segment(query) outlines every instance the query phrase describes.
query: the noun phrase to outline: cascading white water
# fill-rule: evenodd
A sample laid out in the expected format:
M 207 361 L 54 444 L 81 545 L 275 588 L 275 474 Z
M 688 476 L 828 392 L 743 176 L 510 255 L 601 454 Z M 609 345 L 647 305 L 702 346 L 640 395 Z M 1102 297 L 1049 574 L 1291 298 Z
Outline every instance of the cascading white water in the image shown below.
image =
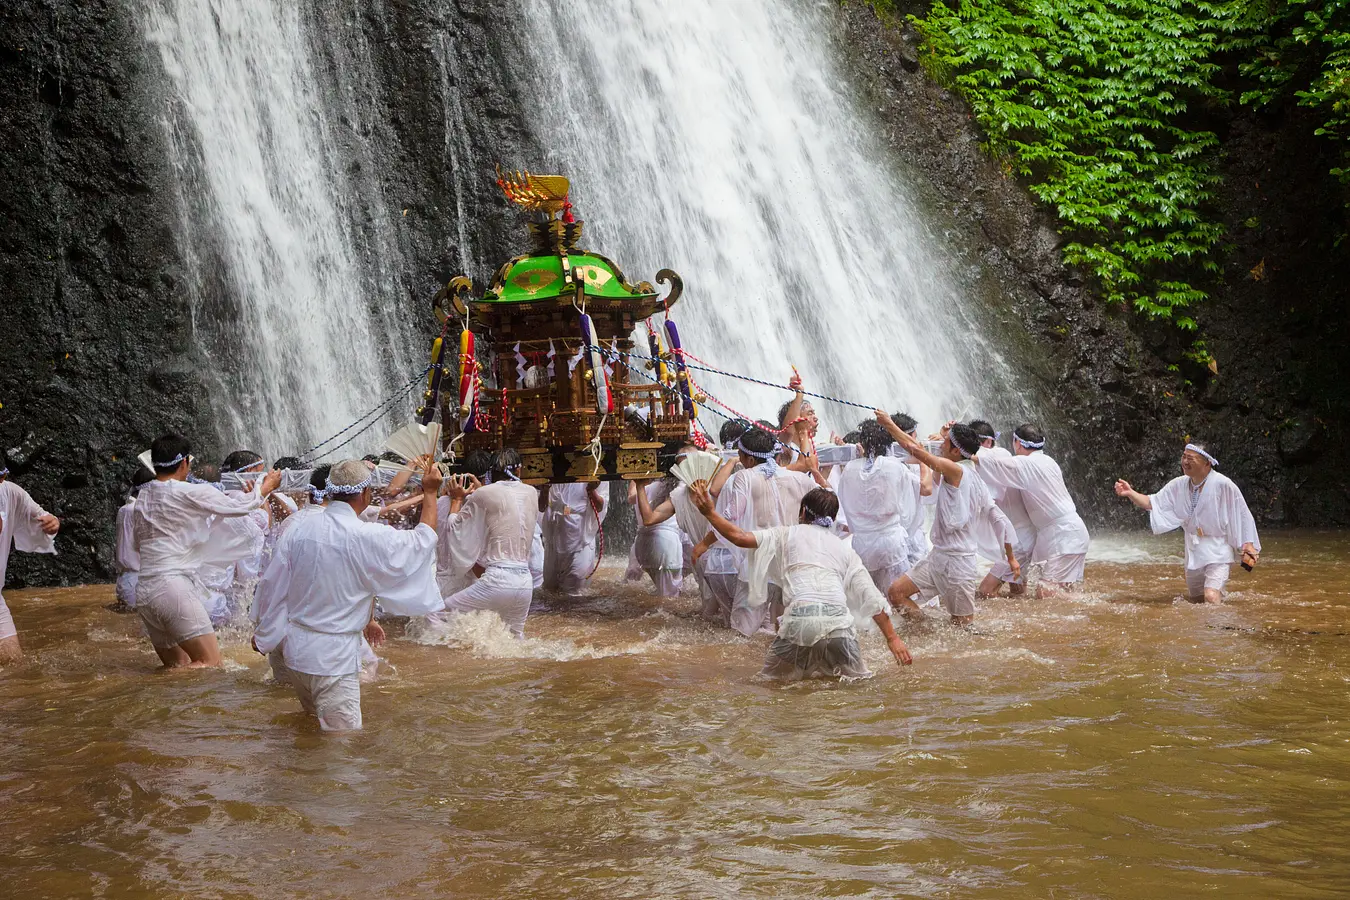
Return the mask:
M 588 222 L 584 245 L 611 255 L 634 281 L 668 265 L 685 278 L 686 296 L 674 312 L 689 350 L 727 368 L 783 384 L 796 364 L 812 390 L 890 409 L 905 408 L 927 425 L 979 409 L 1011 415 L 1025 405 L 1005 388 L 1011 373 L 988 341 L 960 278 L 954 255 L 925 223 L 924 214 L 880 145 L 833 59 L 832 27 L 825 10 L 789 0 L 519 0 L 528 113 L 548 159 L 518 162 L 571 177 L 577 213 Z M 716 395 L 745 404 L 747 413 L 769 417 L 786 394 L 695 372 Z M 843 431 L 867 414 L 862 410 L 817 402 L 818 412 Z
M 192 299 L 195 329 L 209 359 L 207 370 L 224 440 L 275 453 L 295 453 L 338 430 L 376 404 L 414 371 L 412 333 L 398 316 L 382 312 L 402 306 L 397 247 L 387 234 L 387 215 L 375 191 L 358 192 L 334 133 L 338 125 L 358 132 L 362 111 L 376 108 L 377 92 L 368 63 L 362 66 L 360 36 L 325 33 L 341 23 L 307 20 L 307 5 L 283 0 L 220 3 L 209 0 L 145 0 L 146 33 L 168 76 L 169 94 L 165 115 L 181 208 L 180 236 Z M 339 83 L 330 85 L 312 57 L 314 48 L 335 46 L 357 55 L 355 63 L 331 75 Z M 375 220 L 374 239 L 356 236 L 353 223 L 358 201 L 365 216 Z

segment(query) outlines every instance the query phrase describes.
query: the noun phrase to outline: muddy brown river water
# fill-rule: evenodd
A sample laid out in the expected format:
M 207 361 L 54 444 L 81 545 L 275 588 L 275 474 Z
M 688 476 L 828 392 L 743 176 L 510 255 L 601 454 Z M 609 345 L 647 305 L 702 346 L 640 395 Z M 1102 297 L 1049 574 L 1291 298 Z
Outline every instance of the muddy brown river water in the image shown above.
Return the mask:
M 691 596 L 661 605 L 605 566 L 594 599 L 536 611 L 520 644 L 488 619 L 465 622 L 448 645 L 414 642 L 398 627 L 382 652 L 390 666 L 364 693 L 365 732 L 322 736 L 238 634 L 226 639 L 226 670 L 162 675 L 134 616 L 108 613 L 109 585 L 7 593 L 29 658 L 0 675 L 0 896 L 19 898 L 411 898 L 590 897 L 1321 898 L 1350 896 L 1350 535 L 1269 534 L 1261 570 L 1236 576 L 1224 607 L 1180 603 L 1179 540 L 1132 536 L 1097 538 L 1088 564 L 1089 596 L 1051 602 L 998 600 L 985 605 L 973 634 L 938 625 L 906 633 L 917 663 L 900 672 L 875 635 L 863 636 L 874 680 L 846 685 L 775 686 L 755 680 L 767 639 L 746 641 L 700 623 Z

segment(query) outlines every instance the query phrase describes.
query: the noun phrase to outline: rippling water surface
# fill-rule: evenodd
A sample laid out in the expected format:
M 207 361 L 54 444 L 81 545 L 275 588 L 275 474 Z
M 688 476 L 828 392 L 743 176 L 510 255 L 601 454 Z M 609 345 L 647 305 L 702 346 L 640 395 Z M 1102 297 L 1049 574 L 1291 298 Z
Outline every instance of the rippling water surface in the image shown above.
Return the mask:
M 448 639 L 391 632 L 386 672 L 364 692 L 365 732 L 339 737 L 320 735 L 288 692 L 265 683 L 265 666 L 239 634 L 227 640 L 227 670 L 161 675 L 134 617 L 109 614 L 110 586 L 9 593 L 29 660 L 0 674 L 0 894 L 15 897 L 219 898 L 718 897 L 1335 897 L 1349 892 L 1350 734 L 1343 723 L 1350 710 L 1350 537 L 1291 533 L 1270 536 L 1257 575 L 1237 574 L 1229 604 L 1215 609 L 1180 603 L 1179 542 L 1135 537 L 1098 539 L 1088 569 L 1091 596 L 1069 601 L 998 600 L 984 606 L 974 634 L 937 626 L 907 634 L 917 663 L 898 671 L 875 635 L 864 637 L 874 680 L 848 685 L 773 686 L 754 679 L 766 646 L 699 623 L 691 596 L 661 606 L 605 568 L 596 598 L 532 614 L 526 643 L 514 644 L 491 621 L 469 621 Z

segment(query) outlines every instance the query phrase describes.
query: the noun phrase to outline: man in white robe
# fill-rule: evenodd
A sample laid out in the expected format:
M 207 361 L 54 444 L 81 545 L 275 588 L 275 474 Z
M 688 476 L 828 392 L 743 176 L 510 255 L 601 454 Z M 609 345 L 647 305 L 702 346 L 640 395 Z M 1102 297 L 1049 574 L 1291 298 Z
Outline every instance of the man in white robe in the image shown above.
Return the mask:
M 749 428 L 738 440 L 739 459 L 743 468 L 730 476 L 715 497 L 718 513 L 742 530 L 755 531 L 793 524 L 799 518 L 801 498 L 818 486 L 815 478 L 778 464 L 779 442 L 766 426 Z M 765 627 L 770 629 L 781 610 L 782 599 L 780 585 L 769 583 L 769 602 L 763 621 L 753 622 L 746 617 L 734 616 L 734 610 L 740 607 L 749 590 L 745 552 L 728 541 L 713 529 L 695 549 L 696 562 L 705 552 L 718 554 L 709 563 L 708 572 L 715 587 L 725 583 L 725 576 L 717 577 L 723 569 L 734 568 L 736 577 L 728 617 L 733 628 L 748 636 Z M 815 466 L 816 456 L 807 458 L 810 465 Z M 725 601 L 719 592 L 719 603 Z
M 543 588 L 572 596 L 583 594 L 598 563 L 598 540 L 602 532 L 602 523 L 608 507 L 609 482 L 553 484 L 546 493 L 542 492 L 538 502 L 545 517 L 543 533 L 545 552 L 543 579 Z
M 514 449 L 498 451 L 493 461 L 490 482 L 471 491 L 465 483 L 454 480 L 448 487 L 449 511 L 439 545 L 451 555 L 450 567 L 457 570 L 480 566 L 483 572 L 477 579 L 444 600 L 444 613 L 453 614 L 481 610 L 491 610 L 501 618 L 514 637 L 522 639 L 534 589 L 530 563 L 533 537 L 537 521 L 538 490 L 517 480 L 521 459 Z
M 18 485 L 8 480 L 9 470 L 7 460 L 0 454 L 0 590 L 4 584 L 9 555 L 12 548 L 22 552 L 55 554 L 54 537 L 60 529 L 60 520 L 44 510 Z M 22 658 L 22 649 L 10 610 L 0 593 L 0 666 Z
M 963 424 L 952 424 L 942 443 L 939 456 L 929 453 L 917 439 L 898 428 L 886 413 L 877 410 L 877 419 L 905 449 L 942 478 L 936 490 L 936 511 L 931 536 L 932 550 L 915 568 L 892 583 L 887 593 L 892 605 L 908 616 L 922 616 L 922 611 L 912 598 L 915 594 L 937 595 L 954 624 L 968 624 L 974 620 L 976 592 L 979 580 L 975 558 L 982 550 L 983 537 L 1000 547 L 1014 573 L 1021 571 L 1013 552 L 1015 531 L 1004 513 L 995 505 L 974 467 L 973 458 L 981 447 L 973 429 Z
M 1035 546 L 1036 532 L 1018 490 L 1000 486 L 982 477 L 993 501 L 1005 514 L 1013 526 L 1017 539 L 1014 543 L 1014 554 L 1021 567 L 1022 575 L 1015 579 L 1005 559 L 995 560 L 977 590 L 977 598 L 984 599 L 996 596 L 1004 582 L 1008 585 L 1010 597 L 1021 595 L 1025 590 L 1024 578 L 1031 561 L 1031 554 Z M 999 434 L 988 422 L 973 419 L 969 424 L 980 440 L 981 448 L 976 457 L 977 463 L 992 458 L 1006 459 L 1012 457 L 1012 453 L 996 444 Z
M 269 472 L 249 495 L 230 497 L 208 483 L 189 483 L 190 445 L 185 437 L 170 434 L 153 441 L 150 454 L 157 477 L 142 487 L 132 514 L 134 547 L 141 561 L 135 606 L 147 635 L 164 665 L 170 668 L 221 665 L 219 645 L 205 604 L 209 596 L 199 577 L 203 566 L 227 567 L 252 551 L 248 530 L 235 527 L 234 522 L 262 506 L 268 496 L 280 483 L 280 471 Z
M 684 484 L 677 484 L 662 501 L 654 505 L 646 491 L 637 492 L 639 524 L 651 527 L 673 520 L 682 537 L 682 548 L 687 546 L 691 550 L 708 536 L 711 526 L 695 505 L 688 486 Z M 696 561 L 691 555 L 690 568 L 700 589 L 702 618 L 728 625 L 730 604 L 734 598 L 734 587 L 726 592 L 726 615 L 722 615 L 722 608 L 707 580 L 708 553 L 700 554 Z M 692 445 L 681 449 L 680 456 L 695 449 Z
M 838 510 L 838 499 L 826 489 L 815 488 L 802 498 L 797 524 L 747 532 L 719 514 L 704 482 L 695 482 L 691 494 L 697 506 L 717 532 L 748 553 L 749 592 L 737 602 L 734 618 L 760 622 L 769 603 L 769 582 L 780 584 L 785 606 L 760 675 L 778 680 L 796 681 L 807 678 L 863 678 L 872 675 L 862 659 L 856 627 L 870 617 L 880 628 L 897 663 L 904 667 L 913 660 L 893 628 L 886 600 L 874 584 L 857 554 L 833 532 L 833 516 Z
M 1017 491 L 1035 532 L 1035 539 L 1029 559 L 1042 568 L 1037 590 L 1038 598 L 1074 589 L 1083 581 L 1085 561 L 1090 539 L 1088 531 L 1066 486 L 1059 465 L 1044 452 L 1045 436 L 1034 425 L 1024 424 L 1015 429 L 1013 440 L 1014 456 L 990 455 L 983 451 L 976 456 L 975 462 L 984 482 L 994 488 Z
M 132 514 L 141 486 L 154 478 L 154 473 L 139 464 L 132 480 L 132 486 L 127 500 L 116 514 L 115 529 L 114 560 L 118 575 L 115 585 L 116 611 L 131 610 L 135 608 L 135 593 L 139 576 L 140 560 L 134 546 L 133 522 Z
M 909 532 L 917 510 L 921 512 L 921 498 L 933 492 L 931 475 L 924 466 L 917 475 L 903 460 L 887 455 L 894 439 L 879 422 L 867 421 L 860 426 L 860 441 L 864 455 L 846 464 L 839 480 L 838 495 L 842 515 L 846 517 L 852 537 L 852 547 L 862 559 L 879 591 L 886 591 L 892 582 L 910 570 Z
M 644 572 L 651 581 L 659 598 L 677 597 L 683 584 L 684 554 L 682 536 L 678 523 L 670 517 L 665 517 L 648 526 L 641 514 L 640 505 L 655 507 L 667 502 L 671 493 L 677 485 L 672 477 L 658 482 L 629 482 L 628 499 L 638 509 L 638 527 L 630 555 L 630 565 L 624 579 L 628 581 L 638 581 Z
M 256 591 L 261 615 L 254 638 L 254 648 L 265 655 L 282 648 L 286 668 L 304 710 L 316 716 L 323 731 L 360 729 L 363 723 L 360 702 L 361 647 L 364 634 L 374 643 L 383 641 L 383 632 L 373 618 L 376 595 L 400 615 L 426 615 L 440 607 L 441 599 L 435 583 L 436 497 L 442 481 L 439 469 L 430 465 L 423 474 L 420 523 L 408 531 L 360 520 L 360 515 L 372 502 L 371 472 L 362 460 L 347 460 L 334 465 L 328 476 L 327 496 L 330 502 L 323 512 L 307 516 L 286 529 Z
M 1128 499 L 1138 507 L 1149 511 L 1152 531 L 1157 535 L 1179 528 L 1184 531 L 1185 575 L 1189 598 L 1192 602 L 1221 603 L 1236 551 L 1240 552 L 1240 562 L 1249 570 L 1259 562 L 1261 547 L 1253 517 L 1240 490 L 1234 482 L 1215 470 L 1219 462 L 1203 444 L 1188 443 L 1183 451 L 1181 463 L 1183 475 L 1174 479 L 1152 496 L 1134 490 L 1127 481 L 1118 480 L 1115 485 L 1117 495 Z

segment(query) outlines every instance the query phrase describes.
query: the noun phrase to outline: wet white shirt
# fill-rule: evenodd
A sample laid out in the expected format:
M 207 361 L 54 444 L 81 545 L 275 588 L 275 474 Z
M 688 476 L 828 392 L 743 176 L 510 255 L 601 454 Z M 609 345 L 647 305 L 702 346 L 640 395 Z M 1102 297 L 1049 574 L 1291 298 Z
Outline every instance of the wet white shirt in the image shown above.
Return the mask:
M 726 482 L 717 498 L 716 509 L 724 518 L 743 530 L 752 531 L 792 525 L 800 520 L 801 499 L 818 485 L 810 476 L 778 466 L 770 476 L 765 474 L 768 470 L 762 464 L 734 473 Z M 731 556 L 744 581 L 745 551 L 732 545 L 719 535 L 717 545 L 731 551 Z
M 250 528 L 232 528 L 227 520 L 245 516 L 262 505 L 264 498 L 256 491 L 249 494 L 229 496 L 208 485 L 175 480 L 155 480 L 142 485 L 132 515 L 133 546 L 140 558 L 142 578 L 169 574 L 194 575 L 205 565 L 227 566 L 250 553 L 252 537 Z
M 1040 450 L 1021 456 L 986 456 L 983 450 L 979 456 L 978 470 L 985 483 L 1019 492 L 1027 514 L 1037 533 L 1036 543 L 1032 556 L 1033 560 L 1040 562 L 1062 555 L 1087 553 L 1089 534 L 1065 485 L 1060 466 Z
M 43 533 L 38 522 L 39 518 L 48 514 L 26 491 L 13 482 L 6 480 L 0 483 L 0 590 L 3 588 L 11 548 L 22 552 L 56 554 L 54 537 Z
M 893 457 L 882 456 L 872 459 L 860 458 L 850 461 L 843 469 L 838 488 L 840 507 L 847 519 L 853 538 L 853 546 L 873 569 L 895 565 L 909 555 L 909 535 L 916 512 L 922 517 L 921 483 L 916 473 L 902 461 Z
M 1005 514 L 996 507 L 971 461 L 963 460 L 960 464 L 964 470 L 960 484 L 954 487 L 946 478 L 941 478 L 934 492 L 937 498 L 935 517 L 930 536 L 933 550 L 950 556 L 969 557 L 979 553 L 997 560 L 1001 556 L 1003 543 L 1012 544 L 1016 542 L 1015 530 Z
M 320 514 L 309 516 L 286 530 L 258 586 L 256 595 L 262 612 L 255 637 L 258 649 L 265 653 L 282 646 L 287 667 L 309 675 L 339 676 L 359 673 L 362 631 L 371 619 L 375 597 L 392 593 L 424 599 L 420 611 L 400 610 L 401 614 L 430 614 L 443 606 L 434 578 L 436 530 L 421 523 L 408 532 L 360 520 L 347 502 L 333 502 Z
M 486 567 L 502 564 L 528 568 L 534 533 L 538 517 L 539 491 L 532 486 L 513 481 L 493 483 L 477 489 L 467 497 L 458 513 L 450 514 L 447 506 L 439 541 L 438 552 L 446 570 L 452 572 L 466 572 L 478 563 Z
M 116 513 L 116 531 L 114 553 L 114 559 L 119 573 L 138 572 L 140 567 L 139 554 L 135 548 L 134 537 L 132 530 L 132 514 L 135 504 L 135 498 L 130 498 Z
M 599 500 L 599 510 L 592 510 L 587 483 L 558 484 L 550 487 L 544 526 L 544 537 L 547 544 L 557 553 L 575 553 L 590 546 L 595 542 L 608 507 L 609 497 L 609 482 L 600 482 L 596 487 L 596 496 Z
M 781 584 L 785 609 L 779 625 L 778 636 L 799 646 L 809 646 L 841 629 L 854 630 L 859 623 L 889 609 L 887 602 L 873 582 L 856 551 L 829 530 L 815 525 L 800 524 L 752 532 L 759 547 L 747 552 L 748 592 L 732 611 L 732 625 L 743 633 L 752 633 L 763 620 L 763 607 L 768 601 L 768 583 Z
M 1151 497 L 1150 525 L 1156 535 L 1181 527 L 1185 535 L 1185 568 L 1198 569 L 1210 564 L 1232 564 L 1236 558 L 1234 551 L 1251 542 L 1259 552 L 1261 546 L 1253 517 L 1239 488 L 1226 476 L 1212 469 L 1198 491 L 1193 492 L 1189 476 L 1178 476 Z

